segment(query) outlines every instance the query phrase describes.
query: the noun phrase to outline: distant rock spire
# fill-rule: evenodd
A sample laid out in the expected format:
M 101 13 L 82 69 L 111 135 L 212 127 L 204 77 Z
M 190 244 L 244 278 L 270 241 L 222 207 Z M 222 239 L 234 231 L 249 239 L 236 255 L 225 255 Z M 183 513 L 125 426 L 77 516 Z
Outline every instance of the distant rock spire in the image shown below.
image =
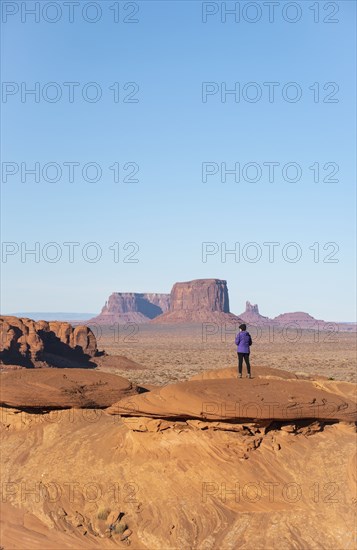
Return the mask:
M 254 313 L 259 314 L 259 309 L 257 304 L 252 304 L 248 301 L 246 301 L 246 308 L 245 312 L 247 313 L 250 312 Z

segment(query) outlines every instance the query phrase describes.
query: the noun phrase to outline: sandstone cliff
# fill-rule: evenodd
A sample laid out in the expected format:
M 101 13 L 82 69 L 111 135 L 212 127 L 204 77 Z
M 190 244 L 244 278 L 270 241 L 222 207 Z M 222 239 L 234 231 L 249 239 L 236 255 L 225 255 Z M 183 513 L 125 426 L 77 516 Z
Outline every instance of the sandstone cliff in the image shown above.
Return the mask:
M 227 284 L 226 280 L 214 279 L 198 279 L 192 281 L 175 283 L 170 294 L 170 306 L 168 312 L 154 319 L 152 323 L 174 323 L 178 322 L 182 323 L 187 322 L 232 322 L 236 323 L 241 321 L 238 317 L 230 313 L 229 308 L 229 300 Z

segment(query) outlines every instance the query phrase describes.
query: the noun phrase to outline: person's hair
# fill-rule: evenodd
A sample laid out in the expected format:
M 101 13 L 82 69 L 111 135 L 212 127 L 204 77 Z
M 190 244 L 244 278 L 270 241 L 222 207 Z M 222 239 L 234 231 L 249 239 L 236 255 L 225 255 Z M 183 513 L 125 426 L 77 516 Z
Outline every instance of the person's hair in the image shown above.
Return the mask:
M 246 329 L 246 324 L 242 324 L 238 326 L 240 327 L 239 328 L 243 331 L 247 330 Z

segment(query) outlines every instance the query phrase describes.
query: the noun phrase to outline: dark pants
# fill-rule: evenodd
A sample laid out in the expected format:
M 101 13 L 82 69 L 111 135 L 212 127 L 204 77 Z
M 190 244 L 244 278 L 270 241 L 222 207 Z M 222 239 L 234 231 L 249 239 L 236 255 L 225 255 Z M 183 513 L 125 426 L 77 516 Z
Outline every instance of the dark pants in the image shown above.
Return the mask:
M 239 374 L 242 374 L 243 359 L 243 357 L 247 368 L 247 373 L 250 374 L 250 368 L 249 353 L 243 353 L 239 352 L 237 353 L 238 357 L 238 366 Z

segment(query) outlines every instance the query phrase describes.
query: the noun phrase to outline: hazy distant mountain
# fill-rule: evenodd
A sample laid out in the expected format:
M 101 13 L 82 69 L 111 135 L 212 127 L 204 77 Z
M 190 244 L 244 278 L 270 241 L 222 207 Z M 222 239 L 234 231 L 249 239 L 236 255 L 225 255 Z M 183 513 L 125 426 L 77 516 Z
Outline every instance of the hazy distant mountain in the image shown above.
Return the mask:
M 271 323 L 272 321 L 269 317 L 263 316 L 259 313 L 259 309 L 257 304 L 252 304 L 248 301 L 246 301 L 246 308 L 244 312 L 238 315 L 245 323 L 255 325 L 262 325 Z
M 107 325 L 115 323 L 123 324 L 130 323 L 145 323 L 165 312 L 168 311 L 170 295 L 159 293 L 128 293 L 114 292 L 109 297 L 102 309 L 100 314 L 90 319 L 90 323 L 97 323 Z
M 91 318 L 96 314 L 91 313 L 65 312 L 18 312 L 14 313 L 8 313 L 2 315 L 10 315 L 12 316 L 29 318 L 35 320 L 41 320 L 52 321 L 56 320 L 63 321 L 84 321 Z
M 259 326 L 272 325 L 279 327 L 296 327 L 302 329 L 308 329 L 333 330 L 337 329 L 343 331 L 356 331 L 357 327 L 355 322 L 334 322 L 317 319 L 305 312 L 287 312 L 279 315 L 273 318 L 266 317 L 261 315 L 257 304 L 252 304 L 247 300 L 245 312 L 239 314 L 239 317 L 245 321 L 248 326 L 251 325 Z

